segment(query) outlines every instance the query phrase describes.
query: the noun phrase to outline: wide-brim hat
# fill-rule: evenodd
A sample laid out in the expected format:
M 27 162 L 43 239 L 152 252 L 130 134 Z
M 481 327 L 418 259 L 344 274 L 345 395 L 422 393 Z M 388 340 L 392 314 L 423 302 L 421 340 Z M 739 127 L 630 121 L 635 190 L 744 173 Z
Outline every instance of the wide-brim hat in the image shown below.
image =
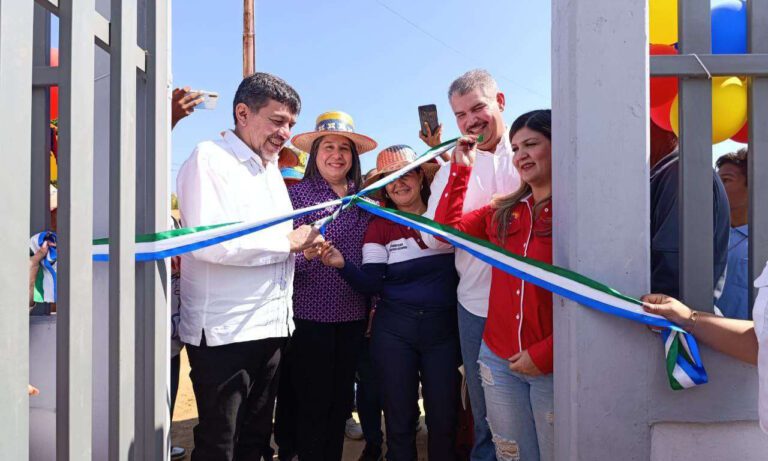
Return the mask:
M 331 134 L 343 136 L 349 139 L 356 147 L 358 154 L 362 154 L 376 148 L 377 144 L 373 139 L 367 136 L 354 132 L 354 122 L 351 116 L 345 112 L 337 111 L 332 111 L 321 114 L 316 120 L 316 126 L 314 131 L 299 134 L 293 137 L 292 144 L 299 149 L 309 152 L 314 141 L 323 136 Z
M 400 169 L 416 160 L 416 154 L 410 146 L 404 145 L 395 145 L 386 148 L 377 154 L 376 167 L 369 174 L 364 182 L 363 187 L 364 188 L 385 176 Z M 427 162 L 420 165 L 429 185 L 441 166 L 435 162 Z
M 301 165 L 301 157 L 304 152 L 299 149 L 291 145 L 287 145 L 282 147 L 278 155 L 278 164 L 279 168 L 291 168 L 296 167 Z

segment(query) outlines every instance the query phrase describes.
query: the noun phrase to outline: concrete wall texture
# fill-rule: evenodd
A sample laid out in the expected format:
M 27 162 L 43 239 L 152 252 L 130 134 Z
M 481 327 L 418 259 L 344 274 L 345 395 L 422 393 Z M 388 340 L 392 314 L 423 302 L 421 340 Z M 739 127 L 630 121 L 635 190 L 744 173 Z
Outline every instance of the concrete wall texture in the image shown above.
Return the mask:
M 565 266 L 601 281 L 630 295 L 640 296 L 649 290 L 648 80 L 647 2 L 632 0 L 552 0 L 552 66 L 554 207 L 555 211 L 554 264 Z M 642 326 L 589 310 L 575 303 L 557 297 L 554 305 L 556 454 L 557 460 L 632 460 L 665 459 L 673 452 L 676 460 L 703 460 L 736 459 L 734 446 L 746 453 L 767 453 L 768 436 L 756 432 L 753 421 L 757 419 L 757 370 L 704 348 L 702 354 L 711 382 L 699 388 L 672 392 L 665 376 L 662 340 Z M 714 450 L 712 440 L 717 440 L 719 451 Z

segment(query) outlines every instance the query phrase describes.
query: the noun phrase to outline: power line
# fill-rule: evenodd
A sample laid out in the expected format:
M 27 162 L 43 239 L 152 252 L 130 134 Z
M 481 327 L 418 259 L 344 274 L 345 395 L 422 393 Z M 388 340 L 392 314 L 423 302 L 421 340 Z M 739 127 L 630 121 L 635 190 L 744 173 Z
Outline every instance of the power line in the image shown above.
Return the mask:
M 443 46 L 447 49 L 468 60 L 476 62 L 475 60 L 425 29 L 420 26 L 399 12 L 392 8 L 381 0 L 375 0 L 379 5 L 417 30 Z M 496 74 L 500 77 L 515 86 L 532 94 L 540 97 L 547 101 L 547 97 L 537 91 L 511 79 L 503 74 Z

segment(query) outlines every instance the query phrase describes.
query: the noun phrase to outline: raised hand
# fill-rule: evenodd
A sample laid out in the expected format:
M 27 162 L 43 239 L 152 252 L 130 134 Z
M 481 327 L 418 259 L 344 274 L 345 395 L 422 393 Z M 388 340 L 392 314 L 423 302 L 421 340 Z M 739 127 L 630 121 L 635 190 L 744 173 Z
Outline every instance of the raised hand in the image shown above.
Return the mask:
M 468 166 L 472 166 L 475 160 L 478 138 L 476 135 L 465 135 L 458 139 L 457 144 L 453 151 L 452 158 L 452 162 L 459 165 Z

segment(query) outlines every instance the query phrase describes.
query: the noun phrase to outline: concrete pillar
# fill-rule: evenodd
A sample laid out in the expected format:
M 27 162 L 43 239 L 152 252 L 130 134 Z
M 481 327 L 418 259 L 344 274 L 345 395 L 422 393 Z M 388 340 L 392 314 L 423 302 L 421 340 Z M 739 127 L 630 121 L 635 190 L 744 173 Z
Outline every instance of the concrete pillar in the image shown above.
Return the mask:
M 649 253 L 648 58 L 646 2 L 634 0 L 552 0 L 552 47 L 554 262 L 605 283 L 629 295 L 640 296 L 649 290 Z M 711 453 L 712 440 L 725 447 L 747 443 L 749 456 L 733 450 L 733 459 L 762 459 L 768 451 L 768 438 L 756 430 L 757 406 L 757 376 L 755 367 L 743 364 L 703 347 L 701 353 L 711 382 L 690 390 L 672 391 L 665 376 L 662 340 L 638 324 L 592 311 L 557 297 L 554 304 L 556 460 L 674 460 L 725 459 Z
M 554 262 L 599 280 L 630 295 L 641 295 L 649 289 L 649 213 L 647 80 L 648 66 L 646 2 L 622 0 L 552 0 L 552 64 L 554 212 Z M 589 310 L 575 303 L 556 297 L 554 305 L 556 460 L 612 459 L 649 460 L 649 438 L 646 390 L 650 368 L 662 364 L 661 342 L 640 325 Z

